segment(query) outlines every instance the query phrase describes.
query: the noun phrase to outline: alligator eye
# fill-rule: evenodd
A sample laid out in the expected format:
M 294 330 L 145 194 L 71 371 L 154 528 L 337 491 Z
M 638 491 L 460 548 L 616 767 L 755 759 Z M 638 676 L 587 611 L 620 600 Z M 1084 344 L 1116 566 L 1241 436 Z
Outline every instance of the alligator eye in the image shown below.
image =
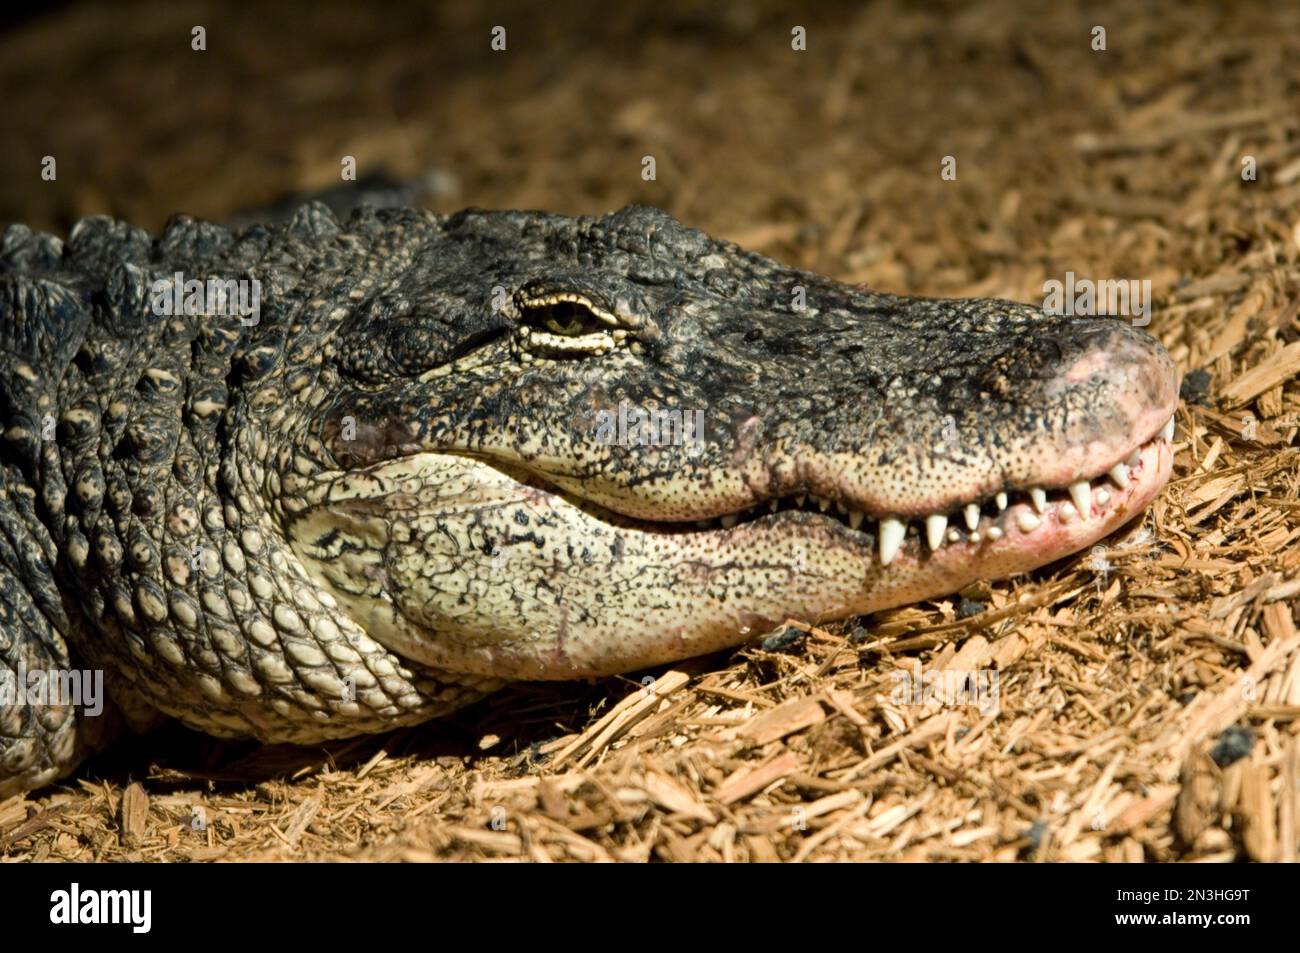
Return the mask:
M 520 320 L 516 339 L 530 351 L 584 354 L 600 354 L 612 350 L 624 341 L 628 333 L 618 318 L 585 296 L 571 292 L 552 292 L 544 294 L 529 294 L 521 292 L 515 296 Z
M 531 307 L 524 310 L 524 320 L 534 328 L 567 337 L 576 337 L 601 331 L 608 327 L 593 312 L 590 308 L 580 302 L 567 300 L 537 307 Z

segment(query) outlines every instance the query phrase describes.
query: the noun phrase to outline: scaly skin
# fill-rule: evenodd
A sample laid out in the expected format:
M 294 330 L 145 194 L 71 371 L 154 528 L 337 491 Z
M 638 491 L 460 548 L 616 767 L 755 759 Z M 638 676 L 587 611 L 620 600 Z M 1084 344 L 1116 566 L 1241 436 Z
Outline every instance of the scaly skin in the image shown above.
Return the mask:
M 178 217 L 159 239 L 107 218 L 83 220 L 67 244 L 11 226 L 0 245 L 0 395 L 6 420 L 0 470 L 0 670 L 102 667 L 115 705 L 101 719 L 44 703 L 0 709 L 0 796 L 46 783 L 67 772 L 121 720 L 141 724 L 156 710 L 214 734 L 306 743 L 415 723 L 463 705 L 509 680 L 581 678 L 629 670 L 737 644 L 793 616 L 829 620 L 947 593 L 972 580 L 1019 573 L 1091 544 L 1142 510 L 1167 479 L 1178 374 L 1159 344 L 1115 320 L 1066 319 L 1006 301 L 940 301 L 880 295 L 785 267 L 684 227 L 659 210 L 632 207 L 596 220 L 532 213 L 366 211 L 341 226 L 322 206 L 306 205 L 287 226 L 240 233 Z M 222 314 L 156 315 L 151 286 L 177 272 L 188 278 L 261 281 L 261 313 L 255 325 Z M 703 423 L 692 439 L 612 440 L 607 425 L 620 408 L 676 410 Z

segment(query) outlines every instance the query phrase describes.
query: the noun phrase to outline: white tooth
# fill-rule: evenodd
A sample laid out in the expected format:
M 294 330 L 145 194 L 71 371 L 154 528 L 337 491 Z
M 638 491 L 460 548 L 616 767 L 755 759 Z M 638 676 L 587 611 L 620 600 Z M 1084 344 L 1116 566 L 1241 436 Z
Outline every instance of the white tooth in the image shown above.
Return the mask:
M 1140 462 L 1141 456 L 1141 452 L 1140 448 L 1134 449 L 1125 462 L 1129 468 L 1136 468 Z
M 850 525 L 853 530 L 858 530 L 864 521 L 865 515 L 862 511 L 853 510 L 849 512 L 849 519 Z
M 968 529 L 973 531 L 978 527 L 980 519 L 980 508 L 978 504 L 970 503 L 964 509 L 964 518 Z
M 1175 429 L 1175 420 L 1172 416 L 1162 430 L 1161 435 L 1166 442 L 1172 443 L 1173 441 Z
M 826 512 L 830 505 L 831 501 L 827 498 L 816 496 L 814 498 L 821 512 Z
M 988 529 L 986 534 L 990 540 L 998 540 L 1002 538 L 1004 534 L 1002 529 L 996 526 L 993 526 Z
M 950 542 L 955 543 L 961 540 L 961 534 L 957 529 L 953 528 L 948 530 L 947 537 Z
M 976 544 L 981 542 L 981 534 L 978 532 L 972 532 L 969 537 L 969 543 Z
M 888 566 L 896 555 L 904 539 L 906 528 L 903 522 L 895 518 L 888 518 L 881 521 L 879 526 L 880 550 L 880 557 L 882 565 Z
M 735 526 L 738 520 L 738 516 L 734 514 L 728 514 L 720 517 L 720 521 L 723 528 L 731 528 Z
M 1047 499 L 1045 490 L 1038 488 L 1034 488 L 1029 491 L 1034 508 L 1039 514 L 1045 513 L 1047 504 Z
M 1078 516 L 1078 512 L 1074 505 L 1069 502 L 1064 502 L 1058 509 L 1058 519 L 1063 525 L 1071 522 Z
M 1110 496 L 1109 492 L 1103 488 L 1099 488 L 1095 494 L 1095 501 L 1100 506 L 1104 506 L 1109 502 Z
M 1089 480 L 1080 480 L 1070 485 L 1069 492 L 1079 512 L 1085 519 L 1091 514 L 1091 490 Z
M 948 520 L 946 516 L 937 514 L 926 517 L 926 526 L 927 540 L 931 549 L 936 551 L 941 545 L 947 528 Z
M 1129 477 L 1129 469 L 1125 464 L 1121 463 L 1111 468 L 1108 473 L 1113 482 L 1121 489 L 1126 489 L 1130 486 Z
M 1008 505 L 1008 498 L 1006 492 L 1000 492 L 995 495 L 995 500 L 998 510 L 1002 511 L 1006 509 Z
M 1041 524 L 1040 518 L 1036 515 L 1027 511 L 1022 510 L 1017 516 L 1017 525 L 1020 530 L 1025 533 L 1031 532 Z

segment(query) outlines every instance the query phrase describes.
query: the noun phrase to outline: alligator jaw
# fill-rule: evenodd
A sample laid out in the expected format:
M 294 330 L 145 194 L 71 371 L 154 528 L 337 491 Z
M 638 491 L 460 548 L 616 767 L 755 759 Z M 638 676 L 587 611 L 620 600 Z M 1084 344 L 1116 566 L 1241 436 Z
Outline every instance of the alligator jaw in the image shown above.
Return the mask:
M 784 525 L 787 521 L 830 520 L 850 532 L 850 539 L 873 549 L 883 566 L 891 566 L 898 560 L 945 563 L 944 551 L 953 546 L 981 546 L 980 564 L 998 566 L 1009 555 L 1036 557 L 1035 567 L 1083 547 L 1115 529 L 1114 517 L 1149 504 L 1168 477 L 1168 465 L 1161 468 L 1159 450 L 1172 444 L 1174 421 L 1172 417 L 1156 436 L 1138 445 L 1108 468 L 1095 460 L 1090 468 L 1085 465 L 1083 478 L 1060 484 L 1000 490 L 993 494 L 954 505 L 945 500 L 935 507 L 936 512 L 920 517 L 904 514 L 871 514 L 855 509 L 841 497 L 810 494 L 773 500 L 744 511 L 697 522 L 698 529 L 724 533 L 744 530 L 749 523 Z
M 1023 573 L 1090 546 L 1138 515 L 1169 479 L 1173 420 L 1126 457 L 1125 471 L 1100 472 L 1087 482 L 1086 514 L 1080 512 L 1081 486 L 1046 488 L 1042 495 L 1014 492 L 981 501 L 972 529 L 963 511 L 948 522 L 940 546 L 930 547 L 924 521 L 910 520 L 886 565 L 881 562 L 879 521 L 855 528 L 831 507 L 772 512 L 728 526 L 652 522 L 625 517 L 549 486 L 527 473 L 462 456 L 428 453 L 387 461 L 363 474 L 338 473 L 326 502 L 305 512 L 291 527 L 291 538 L 307 569 L 373 637 L 406 657 L 449 671 L 521 679 L 570 679 L 618 673 L 729 647 L 772 629 L 791 616 L 825 622 L 944 595 L 975 581 Z M 544 580 L 542 585 L 514 586 L 511 579 Z

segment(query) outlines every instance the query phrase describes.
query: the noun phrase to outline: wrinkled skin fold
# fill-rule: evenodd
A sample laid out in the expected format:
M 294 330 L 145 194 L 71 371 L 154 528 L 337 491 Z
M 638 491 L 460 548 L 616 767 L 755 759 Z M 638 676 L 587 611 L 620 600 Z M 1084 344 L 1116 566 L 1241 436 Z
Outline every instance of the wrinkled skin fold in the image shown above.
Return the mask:
M 660 210 L 633 207 L 596 219 L 523 212 L 361 211 L 345 224 L 309 204 L 286 227 L 238 233 L 179 217 L 157 238 L 108 218 L 83 220 L 66 243 L 12 225 L 0 245 L 0 336 L 5 420 L 0 674 L 28 665 L 102 668 L 109 676 L 113 719 L 140 725 L 158 711 L 212 734 L 304 743 L 415 723 L 464 705 L 510 680 L 583 678 L 625 671 L 739 644 L 792 616 L 824 621 L 945 594 L 974 580 L 1020 573 L 1092 544 L 1140 513 L 1168 478 L 1178 375 L 1158 343 L 1116 319 L 1066 318 L 1007 301 L 895 298 L 794 270 L 682 226 Z M 0 794 L 38 785 L 65 773 L 108 732 L 64 705 L 31 704 L 0 709 Z M 260 314 L 157 314 L 150 297 L 155 281 L 177 275 L 259 283 Z

